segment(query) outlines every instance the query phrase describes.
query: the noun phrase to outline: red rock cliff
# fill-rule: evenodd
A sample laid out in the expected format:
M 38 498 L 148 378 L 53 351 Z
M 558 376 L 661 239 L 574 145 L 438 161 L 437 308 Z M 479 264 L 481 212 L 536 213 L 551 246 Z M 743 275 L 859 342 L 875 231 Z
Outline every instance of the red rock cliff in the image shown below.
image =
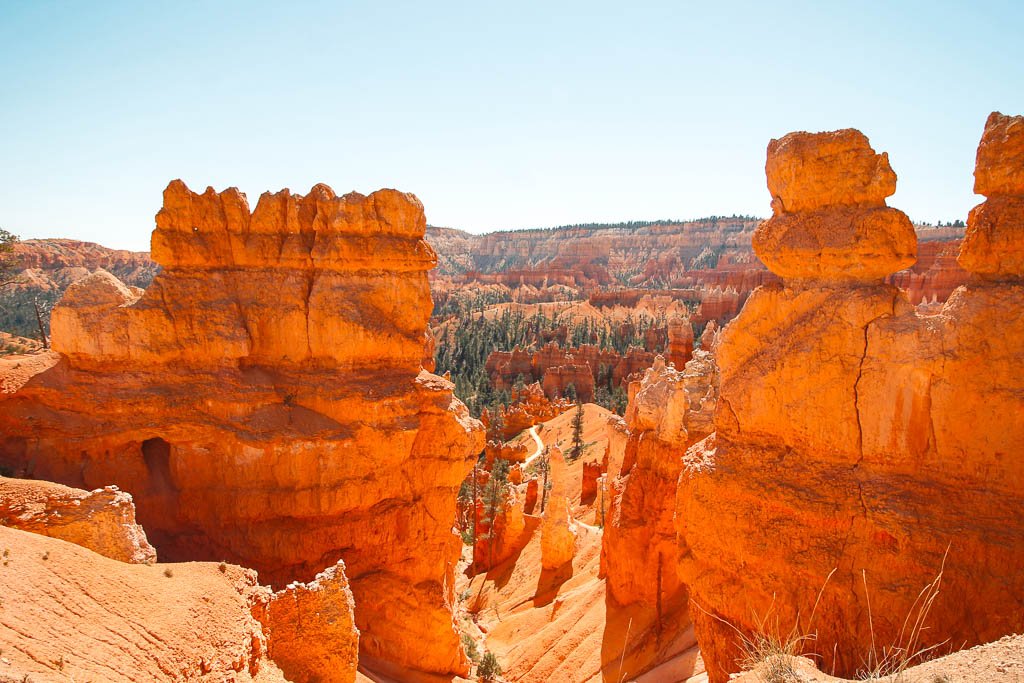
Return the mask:
M 1024 628 L 1024 577 L 1019 570 L 1024 551 L 1024 467 L 1016 456 L 1024 441 L 1022 277 L 1019 258 L 1024 230 L 1023 119 L 992 115 L 979 148 L 976 188 L 990 199 L 972 212 L 959 260 L 962 267 L 980 276 L 955 291 L 937 315 L 920 316 L 902 292 L 881 280 L 908 265 L 915 259 L 915 235 L 905 215 L 884 205 L 896 182 L 885 155 L 876 155 L 862 134 L 851 130 L 820 134 L 794 133 L 769 144 L 767 171 L 775 215 L 759 227 L 753 241 L 759 257 L 785 281 L 758 289 L 718 341 L 722 393 L 716 417 L 717 433 L 690 449 L 677 497 L 676 526 L 688 554 L 681 564 L 703 657 L 713 682 L 738 669 L 738 633 L 773 630 L 785 636 L 796 622 L 800 632 L 816 634 L 812 650 L 820 655 L 821 669 L 852 677 L 871 651 L 897 645 L 923 647 L 946 641 L 956 647 L 989 641 Z M 915 644 L 900 636 L 906 618 L 917 619 L 921 592 L 942 570 L 941 589 Z M 819 590 L 822 596 L 811 623 L 810 614 Z
M 484 443 L 481 426 L 452 395 L 452 384 L 420 370 L 431 303 L 426 273 L 435 259 L 424 240 L 423 208 L 414 196 L 390 190 L 338 197 L 325 185 L 316 185 L 307 196 L 264 193 L 253 212 L 237 189 L 195 194 L 177 180 L 168 185 L 153 237 L 153 256 L 164 269 L 143 295 L 101 271 L 72 286 L 53 315 L 53 367 L 17 382 L 21 389 L 0 397 L 0 461 L 40 477 L 91 488 L 115 483 L 135 497 L 139 517 L 163 559 L 228 559 L 258 569 L 262 580 L 277 585 L 306 580 L 344 558 L 355 601 L 361 652 L 367 661 L 386 660 L 396 667 L 443 673 L 464 672 L 467 668 L 451 618 L 453 571 L 461 543 L 452 532 L 456 491 Z

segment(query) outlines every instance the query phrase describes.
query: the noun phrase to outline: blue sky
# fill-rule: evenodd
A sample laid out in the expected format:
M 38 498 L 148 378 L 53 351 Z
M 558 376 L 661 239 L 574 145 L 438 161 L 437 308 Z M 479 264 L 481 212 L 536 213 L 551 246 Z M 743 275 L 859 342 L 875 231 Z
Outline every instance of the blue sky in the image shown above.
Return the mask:
M 891 202 L 917 220 L 961 219 L 980 199 L 972 193 L 974 152 L 989 111 L 1024 114 L 1024 2 L 695 3 L 677 2 L 414 3 L 152 3 L 8 2 L 0 5 L 0 226 L 24 237 L 62 236 L 145 250 L 165 185 L 179 176 L 194 189 L 240 187 L 254 206 L 260 192 L 288 187 L 300 193 L 322 180 L 340 193 L 394 187 L 419 195 L 431 223 L 481 231 L 582 222 L 770 213 L 763 171 L 767 141 L 793 130 L 862 129 L 878 151 L 887 150 L 900 182 Z

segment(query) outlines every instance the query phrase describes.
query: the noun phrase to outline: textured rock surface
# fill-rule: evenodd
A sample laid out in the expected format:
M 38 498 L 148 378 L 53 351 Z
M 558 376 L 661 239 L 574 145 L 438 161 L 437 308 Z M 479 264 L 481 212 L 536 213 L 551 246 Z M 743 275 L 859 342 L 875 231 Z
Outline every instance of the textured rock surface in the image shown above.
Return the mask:
M 875 208 L 885 206 L 885 199 L 896 191 L 896 175 L 890 167 L 887 154 L 875 154 L 866 136 L 855 128 L 831 132 L 814 134 L 803 132 L 795 132 L 770 142 L 767 151 L 766 174 L 774 215 L 811 212 L 824 208 L 834 210 L 840 207 Z
M 685 366 L 692 356 L 694 341 L 694 332 L 689 320 L 681 317 L 674 317 L 668 321 L 668 346 L 666 350 L 667 360 L 674 365 L 677 369 Z
M 82 546 L 107 557 L 124 562 L 150 564 L 156 562 L 156 552 L 149 543 L 142 527 L 135 523 L 135 510 L 131 496 L 113 486 L 88 492 L 49 482 L 0 477 L 0 525 L 23 530 L 59 539 Z
M 308 583 L 294 583 L 271 596 L 264 609 L 257 613 L 267 633 L 270 656 L 288 679 L 297 683 L 351 683 L 356 680 L 359 633 L 354 624 L 354 600 L 347 580 L 343 560 L 325 570 Z
M 528 486 L 513 486 L 506 488 L 506 497 L 495 510 L 493 523 L 489 523 L 483 502 L 479 501 L 475 517 L 476 527 L 476 542 L 473 546 L 473 560 L 471 568 L 474 573 L 485 572 L 503 563 L 518 553 L 529 539 L 532 532 L 538 527 L 540 520 L 536 517 L 526 515 L 526 506 L 528 495 Z
M 858 131 L 849 129 L 830 133 L 791 133 L 769 144 L 766 170 L 774 215 L 759 225 L 752 239 L 754 251 L 770 270 L 787 279 L 816 278 L 854 281 L 880 279 L 913 263 L 916 256 L 916 236 L 910 220 L 902 212 L 885 207 L 885 198 L 894 193 L 896 180 L 886 154 L 876 155 L 865 136 Z
M 678 492 L 675 524 L 686 554 L 679 567 L 695 608 L 690 610 L 711 681 L 725 681 L 740 657 L 736 629 L 748 634 L 768 629 L 785 635 L 798 620 L 801 634 L 813 632 L 821 669 L 852 677 L 873 644 L 896 645 L 906 618 L 916 619 L 919 593 L 942 572 L 941 586 L 917 645 L 981 643 L 1024 628 L 1024 580 L 1017 568 L 1024 553 L 1023 468 L 1013 455 L 1024 441 L 1022 376 L 1024 319 L 1020 314 L 1021 284 L 975 282 L 959 288 L 935 315 L 920 315 L 899 289 L 879 283 L 880 270 L 858 272 L 859 280 L 844 285 L 823 268 L 819 278 L 766 286 L 753 294 L 741 314 L 723 331 L 716 350 L 722 378 L 715 434 L 689 449 Z M 847 235 L 850 256 L 891 252 L 891 235 L 885 231 Z M 794 232 L 806 217 L 811 231 L 833 211 L 846 217 L 851 206 L 828 195 L 834 205 L 791 216 Z M 799 179 L 793 187 L 814 188 L 844 172 L 833 168 L 818 178 Z M 813 624 L 807 621 L 820 591 Z M 896 269 L 897 259 L 879 260 Z
M 963 268 L 989 280 L 1018 280 L 1024 277 L 1024 116 L 1009 117 L 994 112 L 987 121 L 978 150 L 975 174 L 975 192 L 987 196 L 988 200 L 972 209 L 968 218 L 968 228 L 960 250 L 959 263 Z
M 675 493 L 688 440 L 687 423 L 688 403 L 684 373 L 666 364 L 659 356 L 641 381 L 632 383 L 626 417 L 628 433 L 621 472 L 610 484 L 610 503 L 602 544 L 601 566 L 607 585 L 608 622 L 614 624 L 623 620 L 617 616 L 628 612 L 634 626 L 620 639 L 607 633 L 603 645 L 603 661 L 612 661 L 616 651 L 626 650 L 621 669 L 614 667 L 606 672 L 606 680 L 612 681 L 644 671 L 676 654 L 679 637 L 690 625 L 687 609 L 687 591 L 679 580 L 678 569 L 681 552 L 674 527 Z
M 987 197 L 1002 196 L 1024 196 L 1024 116 L 1008 116 L 994 111 L 987 120 L 977 152 L 974 191 Z
M 125 291 L 102 275 L 94 276 L 54 314 L 54 344 L 63 355 L 53 366 L 4 386 L 21 389 L 0 396 L 0 462 L 35 476 L 91 488 L 114 483 L 134 496 L 139 518 L 163 559 L 226 559 L 256 568 L 264 581 L 279 587 L 293 580 L 309 580 L 324 568 L 344 558 L 355 599 L 362 654 L 408 668 L 444 673 L 467 670 L 451 617 L 453 574 L 460 543 L 451 530 L 455 514 L 455 492 L 484 443 L 481 426 L 452 395 L 452 384 L 420 370 L 426 325 L 431 308 L 426 272 L 434 256 L 422 238 L 425 228 L 422 207 L 413 196 L 390 190 L 339 197 L 321 184 L 304 197 L 285 191 L 263 195 L 253 213 L 238 190 L 194 194 L 177 180 L 168 186 L 153 237 L 153 255 L 164 269 L 142 297 L 127 306 Z
M 576 528 L 569 509 L 569 488 L 566 462 L 560 448 L 550 448 L 549 454 L 551 489 L 547 498 L 547 504 L 543 513 L 541 528 L 541 565 L 546 570 L 558 570 L 572 561 L 575 552 Z
M 0 678 L 15 681 L 158 681 L 203 680 L 284 682 L 281 672 L 267 657 L 266 637 L 250 611 L 266 599 L 266 591 L 257 585 L 255 572 L 235 566 L 200 563 L 147 566 L 118 562 L 71 543 L 0 526 L 0 584 L 3 588 L 3 606 L 0 610 L 0 641 L 3 647 Z

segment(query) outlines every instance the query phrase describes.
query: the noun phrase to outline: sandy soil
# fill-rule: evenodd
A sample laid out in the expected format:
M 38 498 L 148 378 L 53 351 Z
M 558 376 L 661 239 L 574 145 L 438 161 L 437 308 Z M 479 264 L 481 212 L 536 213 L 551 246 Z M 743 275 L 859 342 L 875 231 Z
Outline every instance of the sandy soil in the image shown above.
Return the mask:
M 0 681 L 89 681 L 102 682 L 178 680 L 203 676 L 204 680 L 277 682 L 285 680 L 277 666 L 261 655 L 258 638 L 259 626 L 250 614 L 249 597 L 255 586 L 255 573 L 232 565 L 224 565 L 223 572 L 217 563 L 183 563 L 146 565 L 121 563 L 65 541 L 0 526 Z

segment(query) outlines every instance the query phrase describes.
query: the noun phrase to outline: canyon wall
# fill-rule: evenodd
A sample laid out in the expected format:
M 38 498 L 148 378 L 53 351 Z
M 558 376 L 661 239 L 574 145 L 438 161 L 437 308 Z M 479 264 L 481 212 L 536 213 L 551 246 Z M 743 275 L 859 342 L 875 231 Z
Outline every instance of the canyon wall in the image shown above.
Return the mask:
M 100 270 L 70 286 L 53 315 L 53 350 L 33 373 L 11 374 L 0 397 L 0 464 L 28 475 L 91 488 L 113 484 L 134 495 L 140 520 L 164 560 L 229 560 L 259 570 L 261 580 L 279 587 L 293 580 L 305 581 L 344 558 L 355 604 L 362 662 L 387 661 L 393 668 L 459 674 L 467 668 L 451 616 L 453 573 L 461 544 L 452 531 L 457 489 L 483 446 L 483 429 L 453 396 L 451 383 L 420 370 L 431 303 L 426 271 L 434 265 L 434 253 L 424 241 L 423 208 L 414 196 L 390 190 L 339 197 L 322 184 L 305 196 L 265 193 L 251 213 L 244 195 L 234 189 L 196 194 L 178 180 L 168 185 L 153 237 L 153 257 L 163 269 L 144 294 Z
M 749 240 L 758 220 L 750 217 L 713 217 L 694 221 L 675 221 L 614 225 L 575 226 L 541 230 L 500 231 L 481 235 L 466 235 L 461 242 L 452 230 L 430 227 L 427 240 L 451 245 L 461 250 L 469 247 L 468 260 L 443 258 L 436 276 L 467 276 L 480 279 L 487 274 L 508 274 L 497 280 L 506 284 L 517 284 L 522 278 L 534 285 L 543 281 L 543 272 L 551 273 L 550 283 L 561 281 L 578 285 L 615 283 L 628 286 L 629 281 L 672 280 L 689 270 L 714 269 L 718 263 L 743 263 L 749 260 Z
M 905 293 L 883 280 L 914 262 L 918 244 L 908 218 L 885 204 L 897 181 L 885 154 L 876 154 L 860 132 L 793 133 L 769 144 L 766 170 L 774 215 L 757 228 L 752 242 L 759 258 L 783 280 L 754 291 L 740 315 L 722 332 L 716 349 L 722 380 L 714 434 L 688 449 L 677 493 L 675 522 L 683 551 L 680 573 L 690 592 L 692 618 L 711 681 L 725 681 L 744 655 L 739 636 L 811 634 L 821 669 L 852 677 L 873 655 L 938 646 L 959 649 L 1024 629 L 1024 577 L 1019 570 L 1024 553 L 1024 467 L 1017 456 L 1024 442 L 1022 275 L 1024 222 L 1024 118 L 992 114 L 979 147 L 975 190 L 989 199 L 971 212 L 958 263 L 973 276 L 938 311 L 917 311 Z

